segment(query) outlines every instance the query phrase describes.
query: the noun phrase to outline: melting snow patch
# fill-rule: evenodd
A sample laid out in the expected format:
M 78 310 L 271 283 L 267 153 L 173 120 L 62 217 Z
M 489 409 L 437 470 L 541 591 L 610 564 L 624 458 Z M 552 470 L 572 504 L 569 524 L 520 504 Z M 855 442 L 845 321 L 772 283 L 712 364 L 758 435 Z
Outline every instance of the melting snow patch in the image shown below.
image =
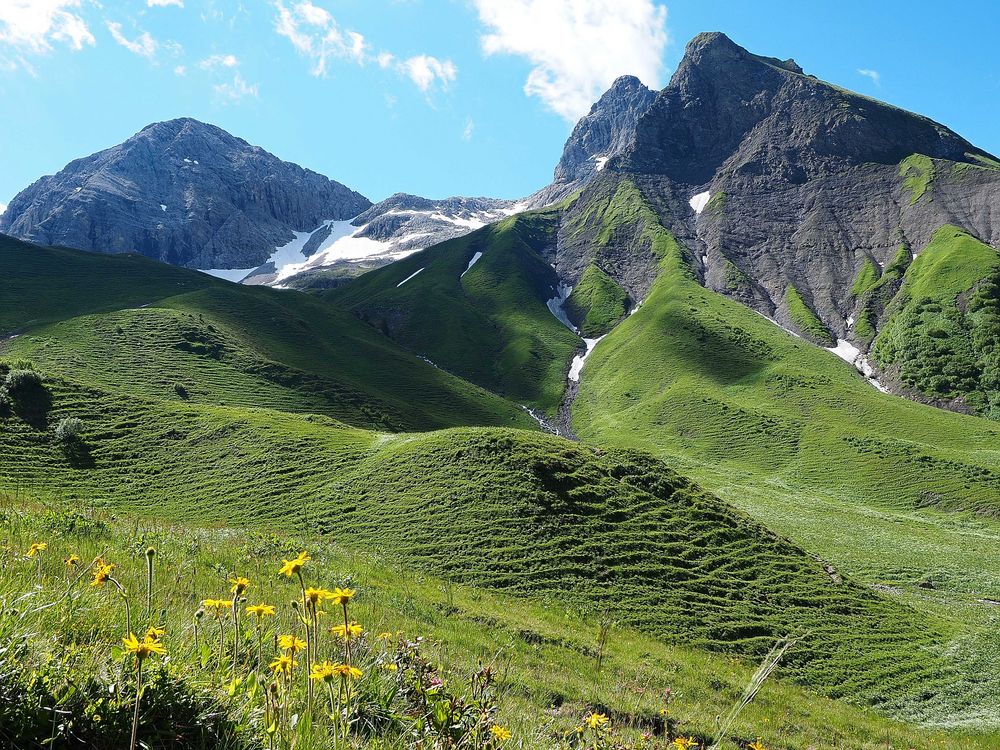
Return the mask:
M 421 268 L 397 284 L 397 288 L 401 287 L 405 283 L 412 279 L 425 269 L 425 267 L 421 267 Z
M 844 340 L 838 339 L 835 347 L 826 349 L 833 353 L 856 368 L 872 386 L 884 393 L 889 393 L 888 389 L 881 385 L 874 377 L 874 370 L 864 355 L 855 346 Z
M 477 251 L 469 262 L 467 267 L 465 271 L 460 275 L 460 278 L 464 276 L 475 264 L 482 256 L 484 254 L 480 251 Z
M 628 312 L 629 317 L 635 314 L 640 308 L 645 300 L 639 300 L 633 308 Z
M 706 191 L 695 195 L 689 201 L 691 207 L 696 214 L 700 214 L 710 200 L 710 192 Z
M 846 322 L 848 327 L 853 327 L 855 320 L 853 317 L 848 317 Z
M 609 157 L 605 156 L 600 156 L 598 157 L 594 157 L 596 169 L 598 171 L 602 171 Z
M 775 320 L 760 312 L 756 310 L 752 310 L 754 312 L 767 320 L 780 328 L 784 331 L 798 338 L 802 338 L 799 334 L 783 326 Z
M 579 382 L 580 376 L 584 365 L 587 359 L 595 347 L 605 336 L 591 339 L 587 338 L 583 339 L 586 345 L 586 351 L 581 355 L 575 356 L 571 364 L 568 375 L 568 379 L 573 382 Z
M 183 161 L 184 163 L 188 163 L 188 164 L 192 163 L 190 159 L 186 158 L 184 158 Z
M 575 333 L 577 333 L 577 329 L 569 320 L 564 309 L 564 305 L 572 290 L 572 286 L 560 283 L 557 288 L 557 295 L 546 302 L 547 307 L 553 315 L 555 317 L 568 328 Z
M 159 204 L 161 209 L 161 211 L 165 212 L 167 210 L 167 206 L 164 204 Z

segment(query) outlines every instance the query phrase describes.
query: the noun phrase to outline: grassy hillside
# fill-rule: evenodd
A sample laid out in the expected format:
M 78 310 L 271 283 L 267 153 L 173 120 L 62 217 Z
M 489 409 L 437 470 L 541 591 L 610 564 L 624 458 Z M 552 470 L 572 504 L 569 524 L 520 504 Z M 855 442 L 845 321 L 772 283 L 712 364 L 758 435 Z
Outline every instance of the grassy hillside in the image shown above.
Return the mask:
M 0 568 L 0 602 L 16 600 L 24 611 L 68 593 L 58 604 L 40 612 L 0 621 L 0 663 L 5 674 L 16 659 L 15 675 L 1 683 L 0 740 L 27 750 L 53 736 L 55 746 L 122 747 L 131 728 L 134 666 L 118 649 L 125 625 L 122 603 L 111 584 L 93 589 L 88 572 L 77 586 L 69 585 L 64 560 L 75 553 L 84 567 L 98 554 L 117 565 L 114 572 L 132 598 L 134 631 L 151 621 L 163 627 L 168 659 L 151 658 L 145 667 L 147 688 L 140 713 L 139 739 L 155 747 L 186 740 L 193 747 L 253 747 L 267 738 L 262 706 L 267 690 L 252 687 L 275 654 L 274 633 L 302 632 L 287 602 L 296 596 L 296 582 L 276 574 L 281 561 L 307 549 L 312 558 L 302 570 L 309 584 L 331 588 L 348 584 L 356 590 L 350 612 L 364 627 L 353 658 L 363 669 L 354 703 L 359 730 L 378 720 L 358 742 L 361 747 L 407 748 L 432 741 L 437 731 L 431 721 L 418 728 L 409 643 L 425 638 L 417 650 L 430 660 L 430 676 L 442 677 L 445 686 L 427 699 L 469 701 L 470 677 L 486 662 L 496 673 L 488 721 L 510 729 L 509 748 L 564 747 L 585 714 L 598 709 L 611 717 L 610 740 L 646 750 L 663 749 L 675 735 L 709 741 L 718 736 L 716 717 L 727 713 L 750 679 L 754 664 L 660 641 L 619 626 L 612 627 L 602 650 L 597 619 L 581 612 L 454 584 L 388 562 L 375 551 L 353 552 L 326 539 L 225 528 L 212 529 L 119 517 L 0 493 L 0 529 L 5 565 Z M 996 738 L 909 728 L 772 678 L 726 732 L 729 750 L 759 739 L 766 747 L 787 750 L 880 750 L 890 746 L 986 750 Z M 222 667 L 218 668 L 219 629 L 211 614 L 202 619 L 196 641 L 193 614 L 205 598 L 227 597 L 234 574 L 249 578 L 248 603 L 273 603 L 277 612 L 258 628 L 244 611 L 242 683 L 232 683 L 232 629 L 226 615 Z M 319 711 L 313 722 L 299 721 L 287 737 L 303 746 L 331 748 L 330 720 Z M 153 617 L 145 618 L 145 555 L 146 548 L 155 548 Z M 305 702 L 301 664 L 287 698 L 299 716 Z M 340 658 L 333 637 L 324 634 L 319 651 Z M 35 559 L 23 554 L 38 541 L 48 545 Z M 607 602 L 624 603 L 618 591 Z
M 1000 427 L 992 422 L 951 413 L 876 392 L 846 362 L 786 333 L 744 307 L 697 284 L 679 246 L 650 210 L 635 209 L 663 257 L 661 272 L 643 306 L 597 346 L 584 369 L 573 413 L 573 429 L 585 441 L 651 451 L 772 527 L 880 589 L 927 612 L 946 615 L 955 625 L 954 655 L 967 662 L 962 683 L 980 694 L 984 705 L 996 699 L 1000 656 L 988 641 L 996 618 L 988 600 L 1000 595 L 1000 568 L 983 547 L 1000 538 L 1000 527 L 991 519 L 1000 513 Z M 996 713 L 965 712 L 939 705 L 938 721 L 996 721 Z
M 571 321 L 575 323 L 584 337 L 591 338 L 603 335 L 613 328 L 627 313 L 628 295 L 614 280 L 598 266 L 592 263 L 585 270 L 578 285 L 574 288 L 566 302 L 566 312 Z
M 552 413 L 558 406 L 565 388 L 565 374 L 580 340 L 551 314 L 545 302 L 555 296 L 558 278 L 541 253 L 553 244 L 560 214 L 559 208 L 517 215 L 463 237 L 437 245 L 377 271 L 370 272 L 348 286 L 329 293 L 329 298 L 344 306 L 410 350 L 433 361 L 438 366 L 513 400 Z M 469 267 L 478 252 L 482 255 Z
M 783 635 L 801 639 L 784 666 L 785 673 L 826 693 L 895 710 L 933 700 L 954 679 L 936 654 L 948 642 L 948 628 L 849 580 L 649 458 L 627 452 L 594 450 L 548 435 L 517 430 L 470 429 L 397 436 L 361 431 L 324 420 L 272 412 L 139 400 L 48 377 L 41 392 L 29 390 L 14 399 L 2 422 L 0 474 L 3 484 L 115 509 L 204 523 L 230 521 L 326 534 L 355 549 L 372 549 L 446 577 L 601 614 L 664 639 L 759 656 Z M 80 442 L 59 442 L 54 428 L 71 416 L 84 421 Z
M 875 359 L 883 368 L 891 369 L 901 381 L 931 398 L 962 399 L 977 413 L 1000 419 L 1000 254 L 959 228 L 946 225 L 936 232 L 928 246 L 921 251 L 905 272 L 901 289 L 887 310 L 888 320 L 877 337 L 872 351 Z
M 140 258 L 38 248 L 11 240 L 1 240 L 0 256 L 13 271 L 2 290 L 5 331 L 24 330 L 18 337 L 0 343 L 0 353 L 33 359 L 49 371 L 71 374 L 79 380 L 148 397 L 213 404 L 274 408 L 296 412 L 316 412 L 356 425 L 388 429 L 425 429 L 456 425 L 487 424 L 536 428 L 535 422 L 518 407 L 410 355 L 350 315 L 308 295 L 225 283 L 196 272 L 177 269 Z M 37 325 L 39 319 L 59 321 Z

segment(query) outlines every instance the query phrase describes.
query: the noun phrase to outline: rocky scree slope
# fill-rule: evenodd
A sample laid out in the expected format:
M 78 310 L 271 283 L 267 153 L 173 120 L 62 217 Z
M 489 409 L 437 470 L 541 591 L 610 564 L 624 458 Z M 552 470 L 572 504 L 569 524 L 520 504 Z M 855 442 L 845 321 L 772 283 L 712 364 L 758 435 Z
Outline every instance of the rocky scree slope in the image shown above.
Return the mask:
M 328 178 L 278 158 L 214 126 L 187 117 L 148 126 L 122 144 L 70 163 L 56 175 L 43 177 L 16 196 L 0 219 L 0 231 L 29 241 L 108 253 L 136 253 L 172 264 L 204 269 L 249 268 L 264 262 L 275 248 L 294 238 L 293 230 L 311 230 L 324 220 L 352 218 L 372 205 L 367 198 Z

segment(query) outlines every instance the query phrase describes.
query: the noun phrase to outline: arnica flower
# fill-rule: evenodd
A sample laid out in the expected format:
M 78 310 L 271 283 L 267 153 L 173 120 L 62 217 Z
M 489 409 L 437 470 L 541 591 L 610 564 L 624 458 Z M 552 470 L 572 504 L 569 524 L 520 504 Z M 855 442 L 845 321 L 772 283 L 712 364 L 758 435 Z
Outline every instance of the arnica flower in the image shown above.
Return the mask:
M 292 653 L 297 653 L 305 648 L 307 644 L 304 640 L 293 635 L 279 635 L 279 649 L 286 651 L 292 651 Z
M 311 559 L 307 552 L 303 551 L 299 553 L 298 557 L 292 560 L 283 560 L 283 564 L 278 574 L 283 574 L 290 577 L 299 573 L 306 562 Z
M 319 682 L 331 682 L 337 675 L 335 669 L 335 665 L 327 661 L 313 665 L 310 674 L 310 679 Z
M 165 629 L 157 626 L 151 626 L 146 632 L 144 638 L 150 640 L 155 641 L 159 641 L 165 634 Z
M 110 577 L 115 567 L 115 563 L 107 563 L 101 557 L 96 559 L 93 571 L 93 579 L 90 585 L 93 587 L 101 587 Z
M 127 651 L 135 655 L 137 660 L 141 661 L 154 654 L 163 655 L 167 653 L 166 649 L 159 640 L 153 640 L 146 637 L 140 642 L 132 632 L 127 637 L 123 638 L 123 642 Z
M 394 672 L 398 671 L 398 664 L 391 662 L 382 665 L 383 669 L 390 672 Z
M 309 587 L 305 589 L 305 599 L 314 607 L 318 605 L 323 599 L 329 599 L 333 593 L 325 589 Z
M 260 603 L 262 604 L 247 606 L 246 611 L 248 614 L 255 615 L 258 619 L 264 616 L 273 616 L 277 613 L 275 607 L 271 605 Z
M 207 599 L 202 602 L 202 605 L 207 609 L 214 610 L 214 614 L 220 617 L 223 610 L 232 608 L 233 604 L 231 600 L 223 599 Z
M 754 742 L 747 746 L 747 750 L 767 750 L 759 738 Z
M 353 598 L 356 593 L 355 590 L 348 588 L 338 588 L 340 587 L 334 589 L 329 598 L 337 605 L 345 605 Z
M 691 737 L 686 738 L 682 737 L 678 737 L 673 740 L 672 744 L 676 750 L 688 750 L 691 748 L 696 747 L 698 743 Z
M 490 728 L 490 732 L 497 741 L 502 742 L 511 739 L 512 735 L 510 731 L 505 727 L 498 725 L 492 725 Z
M 269 666 L 273 674 L 278 675 L 278 674 L 289 675 L 293 667 L 297 666 L 297 662 L 289 655 L 281 655 L 274 659 Z
M 609 724 L 609 719 L 605 714 L 594 712 L 587 715 L 584 720 L 585 724 L 592 729 L 599 729 L 605 727 Z
M 32 543 L 25 555 L 30 558 L 37 556 L 41 552 L 47 549 L 47 543 L 43 542 L 36 543 Z
M 331 627 L 330 632 L 334 635 L 343 640 L 356 639 L 362 634 L 363 630 L 362 625 L 352 620 L 348 625 L 338 625 Z
M 69 568 L 79 565 L 80 561 L 80 557 L 76 554 L 72 554 L 64 560 L 65 565 Z
M 351 665 L 342 663 L 339 663 L 333 666 L 334 674 L 341 678 L 341 680 L 356 679 L 360 678 L 363 674 L 361 670 Z
M 392 640 L 394 636 L 392 632 L 385 631 L 380 633 L 376 636 L 378 640 L 387 641 Z
M 231 593 L 238 596 L 244 593 L 251 583 L 248 578 L 238 576 L 229 579 L 229 583 L 232 583 Z

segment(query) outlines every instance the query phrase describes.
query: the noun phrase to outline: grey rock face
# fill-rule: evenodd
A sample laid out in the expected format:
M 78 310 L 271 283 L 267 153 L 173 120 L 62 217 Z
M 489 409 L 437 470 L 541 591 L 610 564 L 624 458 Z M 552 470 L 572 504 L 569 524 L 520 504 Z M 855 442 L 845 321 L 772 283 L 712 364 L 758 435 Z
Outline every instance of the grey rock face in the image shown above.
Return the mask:
M 789 286 L 795 287 L 836 338 L 852 339 L 863 352 L 867 342 L 855 340 L 847 319 L 857 316 L 857 303 L 849 294 L 855 276 L 868 257 L 884 269 L 903 245 L 918 253 L 942 224 L 955 223 L 987 243 L 1000 247 L 1000 171 L 991 157 L 939 123 L 805 76 L 797 63 L 750 54 L 722 34 L 702 34 L 692 40 L 670 84 L 639 119 L 626 149 L 588 186 L 566 220 L 585 215 L 595 203 L 606 202 L 620 180 L 633 181 L 664 224 L 688 250 L 691 263 L 707 287 L 734 297 L 794 330 L 784 299 Z M 637 300 L 646 295 L 657 267 L 626 233 L 596 251 L 587 233 L 563 233 L 560 242 L 560 265 L 571 284 L 597 251 L 602 255 L 601 265 Z M 902 161 L 916 153 L 932 158 L 928 190 L 915 197 L 904 181 Z M 708 204 L 696 212 L 690 199 L 707 192 Z
M 352 218 L 372 205 L 365 197 L 321 175 L 280 159 L 214 126 L 186 118 L 150 125 L 122 144 L 71 163 L 58 174 L 41 178 L 14 198 L 0 220 L 0 231 L 34 242 L 108 253 L 134 252 L 169 263 L 196 268 L 247 268 L 264 262 L 275 248 L 293 239 L 293 231 L 310 231 L 326 220 Z
M 640 116 L 646 112 L 656 98 L 656 93 L 649 89 L 633 76 L 619 77 L 575 126 L 565 145 L 562 156 L 555 169 L 553 183 L 527 198 L 527 205 L 533 208 L 555 203 L 570 195 L 591 180 L 615 157 L 623 153 L 630 145 L 634 137 L 636 124 Z

